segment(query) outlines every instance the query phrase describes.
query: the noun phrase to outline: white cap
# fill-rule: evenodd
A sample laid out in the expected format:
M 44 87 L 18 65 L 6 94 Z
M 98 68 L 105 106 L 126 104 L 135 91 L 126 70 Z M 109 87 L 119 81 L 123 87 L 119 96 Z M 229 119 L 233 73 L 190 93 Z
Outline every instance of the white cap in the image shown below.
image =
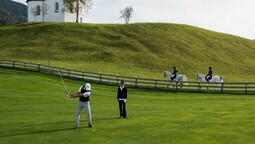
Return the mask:
M 90 83 L 86 83 L 85 86 L 86 90 L 91 90 L 91 86 Z

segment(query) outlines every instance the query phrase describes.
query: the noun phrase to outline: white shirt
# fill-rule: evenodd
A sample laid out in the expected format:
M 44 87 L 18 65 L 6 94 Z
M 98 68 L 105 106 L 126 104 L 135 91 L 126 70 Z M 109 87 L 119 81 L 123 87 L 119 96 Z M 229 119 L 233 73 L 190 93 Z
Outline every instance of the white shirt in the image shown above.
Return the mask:
M 121 92 L 122 90 L 122 89 L 126 86 L 120 86 Z
M 126 99 L 120 98 L 118 99 L 121 100 L 123 100 L 126 104 Z M 125 86 L 120 86 L 121 92 Z
M 91 90 L 91 85 L 88 83 L 85 84 L 85 89 L 87 90 Z M 83 93 L 83 96 L 86 97 L 90 96 L 91 92 L 87 92 Z M 83 86 L 80 87 L 78 92 L 80 93 L 82 89 Z

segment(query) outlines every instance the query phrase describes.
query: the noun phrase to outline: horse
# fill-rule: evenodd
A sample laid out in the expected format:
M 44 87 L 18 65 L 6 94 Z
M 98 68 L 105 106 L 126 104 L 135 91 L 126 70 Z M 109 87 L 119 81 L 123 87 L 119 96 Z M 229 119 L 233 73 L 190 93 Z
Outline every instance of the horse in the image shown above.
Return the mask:
M 212 76 L 212 77 L 209 81 L 209 83 L 216 83 L 218 84 L 215 85 L 220 86 L 222 85 L 218 83 L 222 82 L 223 82 L 223 76 Z M 209 88 L 208 87 L 208 83 L 206 79 L 205 78 L 206 75 L 204 74 L 198 73 L 196 76 L 196 80 L 201 79 L 202 81 L 202 82 L 206 83 L 207 87 L 208 90 Z
M 183 83 L 183 81 L 187 81 L 187 77 L 185 75 L 181 74 L 177 74 L 175 80 L 174 78 L 172 82 L 171 76 L 172 74 L 170 72 L 166 71 L 164 71 L 164 78 L 167 77 L 168 77 L 169 83 L 167 87 L 169 87 L 170 84 L 171 86 L 173 81 L 177 81 L 180 82 L 181 87 L 183 85 L 188 85 L 188 83 Z

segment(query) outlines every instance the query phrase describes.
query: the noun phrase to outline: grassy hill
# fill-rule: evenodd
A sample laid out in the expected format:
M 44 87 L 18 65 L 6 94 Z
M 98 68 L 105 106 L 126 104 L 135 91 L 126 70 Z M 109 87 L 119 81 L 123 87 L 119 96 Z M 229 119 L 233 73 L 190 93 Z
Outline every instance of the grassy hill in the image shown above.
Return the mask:
M 172 67 L 175 66 L 179 69 L 179 74 L 185 74 L 189 80 L 195 80 L 196 73 L 207 73 L 209 66 L 213 67 L 214 75 L 222 75 L 225 81 L 255 81 L 254 69 L 255 65 L 255 42 L 250 40 L 235 36 L 215 32 L 195 27 L 184 25 L 160 23 L 140 23 L 125 25 L 127 24 L 85 24 L 63 23 L 28 23 L 9 26 L 4 26 L 0 27 L 0 59 L 8 59 L 23 60 L 47 64 L 48 62 L 48 54 L 50 51 L 50 65 L 65 67 L 82 70 L 123 75 L 163 79 L 163 70 L 172 71 Z

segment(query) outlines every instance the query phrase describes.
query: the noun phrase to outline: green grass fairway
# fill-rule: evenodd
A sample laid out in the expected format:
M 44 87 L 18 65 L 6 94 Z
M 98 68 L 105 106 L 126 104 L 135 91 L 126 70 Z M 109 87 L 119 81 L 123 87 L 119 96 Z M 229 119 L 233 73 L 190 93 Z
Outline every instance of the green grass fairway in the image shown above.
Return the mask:
M 119 144 L 123 143 L 130 144 L 149 144 L 147 143 L 159 144 L 163 143 L 170 144 L 253 144 L 255 140 L 255 99 L 254 95 L 216 94 L 175 93 L 159 91 L 135 89 L 129 88 L 127 106 L 128 119 L 118 119 L 118 104 L 116 98 L 116 94 L 117 86 L 109 86 L 92 83 L 92 89 L 91 104 L 94 129 L 87 128 L 87 121 L 84 110 L 81 116 L 81 129 L 77 130 L 73 129 L 75 122 L 75 115 L 78 99 L 68 99 L 65 94 L 61 80 L 57 77 L 49 76 L 37 73 L 0 68 L 0 117 L 0 143 L 5 144 L 23 143 L 26 144 L 31 143 L 41 144 L 66 143 L 85 144 L 91 143 L 98 144 Z M 70 92 L 76 92 L 80 86 L 86 82 L 64 79 Z

